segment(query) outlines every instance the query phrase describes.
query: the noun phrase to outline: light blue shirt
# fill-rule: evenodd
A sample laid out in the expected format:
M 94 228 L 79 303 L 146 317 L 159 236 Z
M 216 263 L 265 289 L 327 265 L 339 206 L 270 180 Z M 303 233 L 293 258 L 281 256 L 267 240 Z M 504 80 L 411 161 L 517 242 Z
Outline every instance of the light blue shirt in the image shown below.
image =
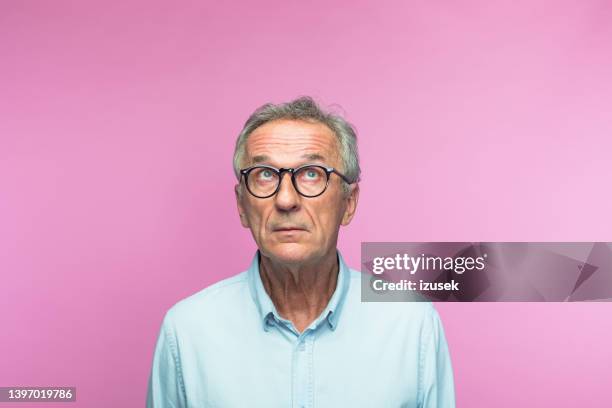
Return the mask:
M 339 407 L 399 407 L 446 408 L 455 407 L 453 374 L 447 345 L 438 313 L 430 302 L 360 302 L 360 272 L 348 268 L 338 252 L 339 270 L 336 289 L 324 311 L 307 329 L 300 334 L 291 322 L 281 317 L 264 288 L 259 272 L 259 253 L 256 254 L 248 270 L 211 286 L 177 303 L 165 315 L 157 342 L 148 387 L 147 408 L 191 407 L 280 407 L 284 408 Z

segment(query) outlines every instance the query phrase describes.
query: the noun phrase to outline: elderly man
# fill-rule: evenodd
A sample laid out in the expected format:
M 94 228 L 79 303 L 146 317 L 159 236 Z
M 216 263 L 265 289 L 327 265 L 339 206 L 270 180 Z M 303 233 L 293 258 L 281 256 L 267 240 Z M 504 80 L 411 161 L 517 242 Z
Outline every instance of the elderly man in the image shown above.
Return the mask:
M 247 121 L 236 143 L 234 167 L 238 180 L 235 191 L 241 225 L 250 229 L 258 249 L 248 270 L 217 283 L 177 303 L 165 315 L 155 351 L 147 396 L 147 407 L 441 407 L 454 407 L 453 375 L 447 346 L 438 314 L 429 302 L 367 303 L 360 301 L 360 273 L 348 268 L 336 247 L 340 225 L 348 225 L 355 214 L 359 193 L 359 164 L 354 130 L 342 117 L 322 110 L 311 98 L 303 97 L 284 104 L 267 104 L 255 111 Z

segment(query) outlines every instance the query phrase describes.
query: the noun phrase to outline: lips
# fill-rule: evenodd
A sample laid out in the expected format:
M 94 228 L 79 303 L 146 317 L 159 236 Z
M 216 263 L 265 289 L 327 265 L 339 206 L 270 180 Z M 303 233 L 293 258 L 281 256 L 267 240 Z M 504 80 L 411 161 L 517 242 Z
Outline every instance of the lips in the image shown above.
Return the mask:
M 297 226 L 277 226 L 279 227 L 274 227 L 273 230 L 274 232 L 291 231 L 305 231 L 305 229 L 301 227 Z

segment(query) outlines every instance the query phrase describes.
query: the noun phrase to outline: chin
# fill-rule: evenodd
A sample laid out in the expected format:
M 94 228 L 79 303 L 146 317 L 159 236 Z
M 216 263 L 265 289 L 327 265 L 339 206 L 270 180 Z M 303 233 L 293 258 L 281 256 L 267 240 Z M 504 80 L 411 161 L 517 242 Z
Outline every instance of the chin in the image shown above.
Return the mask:
M 303 245 L 295 243 L 285 243 L 281 244 L 277 244 L 269 248 L 262 249 L 263 255 L 279 262 L 286 264 L 300 264 L 308 262 L 319 255 L 317 251 L 307 248 Z

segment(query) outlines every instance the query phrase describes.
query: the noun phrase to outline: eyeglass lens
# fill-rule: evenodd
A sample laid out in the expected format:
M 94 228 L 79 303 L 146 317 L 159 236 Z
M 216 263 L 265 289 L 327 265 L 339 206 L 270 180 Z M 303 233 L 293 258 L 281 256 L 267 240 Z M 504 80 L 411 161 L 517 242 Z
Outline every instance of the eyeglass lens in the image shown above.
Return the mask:
M 299 193 L 306 196 L 315 196 L 320 194 L 325 190 L 327 183 L 327 173 L 322 167 L 314 166 L 306 166 L 294 172 L 295 186 Z M 277 188 L 280 181 L 280 177 L 279 173 L 270 168 L 260 167 L 255 167 L 249 174 L 247 178 L 249 190 L 256 196 L 264 197 L 272 195 Z

